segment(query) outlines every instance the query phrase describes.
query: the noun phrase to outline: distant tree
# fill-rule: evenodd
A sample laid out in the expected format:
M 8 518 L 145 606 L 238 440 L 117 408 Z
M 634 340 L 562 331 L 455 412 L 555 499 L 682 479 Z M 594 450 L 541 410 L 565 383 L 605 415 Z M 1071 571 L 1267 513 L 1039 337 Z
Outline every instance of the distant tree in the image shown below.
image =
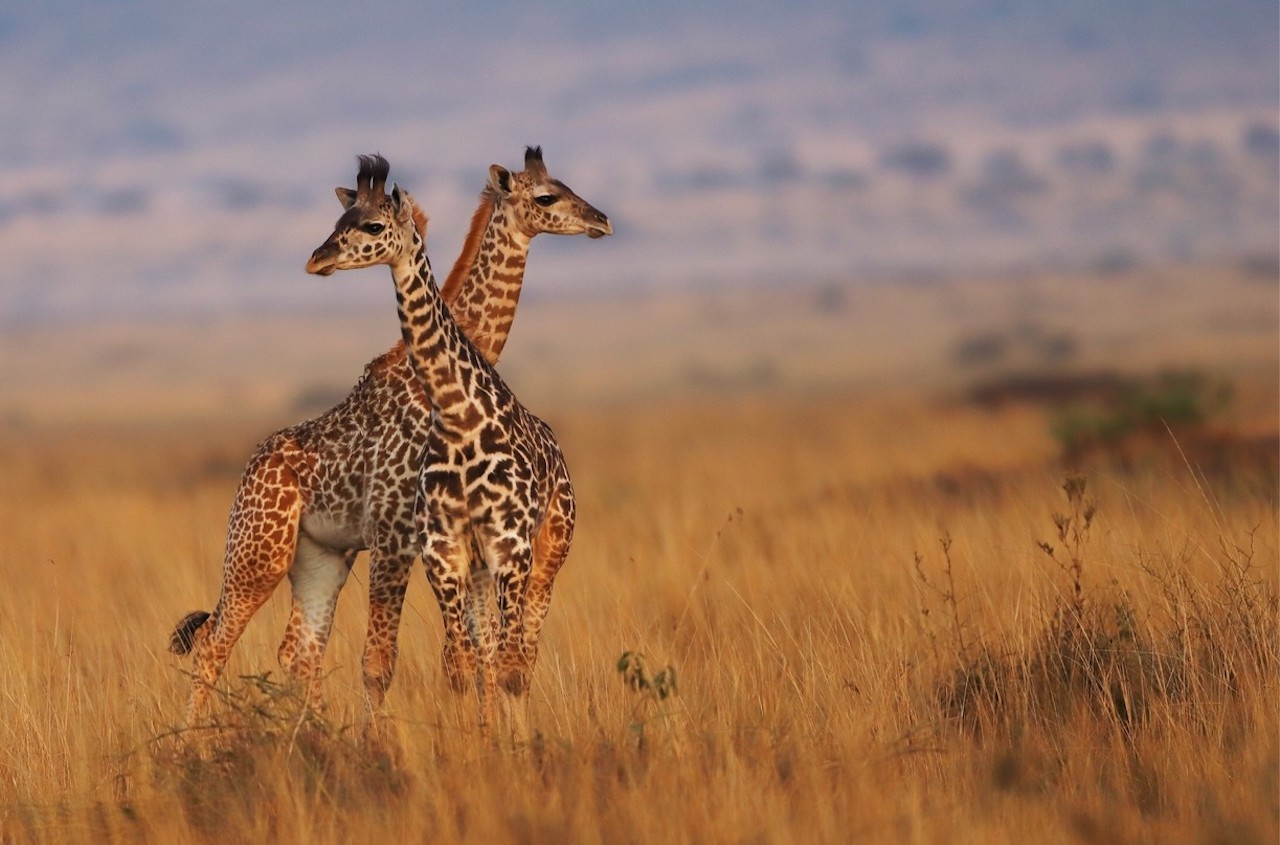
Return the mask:
M 1127 272 L 1132 270 L 1139 266 L 1139 260 L 1137 254 L 1132 250 L 1126 247 L 1116 246 L 1101 252 L 1092 263 L 1092 270 L 1099 275 L 1109 276 Z
M 1272 254 L 1255 254 L 1247 256 L 1242 260 L 1241 265 L 1244 272 L 1251 277 L 1269 282 L 1280 281 L 1280 255 Z
M 823 184 L 830 188 L 840 190 L 860 190 L 869 186 L 871 181 L 867 174 L 857 169 L 837 167 L 823 172 L 820 177 Z
M 900 172 L 917 179 L 934 179 L 945 175 L 950 172 L 952 165 L 952 157 L 950 151 L 942 145 L 930 142 L 911 141 L 902 143 L 883 152 L 879 160 L 881 165 L 887 169 Z
M 1116 157 L 1110 145 L 1101 139 L 1064 145 L 1057 150 L 1056 159 L 1058 166 L 1069 175 L 1078 177 L 1107 175 L 1115 169 Z
M 691 169 L 685 174 L 684 183 L 686 187 L 696 190 L 716 190 L 731 187 L 738 181 L 738 177 L 727 168 L 716 165 L 705 165 Z
M 789 183 L 799 181 L 804 175 L 803 169 L 792 153 L 785 150 L 774 150 L 762 157 L 758 171 L 758 175 L 761 181 L 767 184 Z
M 844 312 L 849 304 L 849 298 L 848 291 L 845 285 L 834 282 L 822 285 L 815 289 L 813 297 L 813 304 L 816 311 L 822 314 L 838 314 Z
M 1150 113 L 1158 110 L 1166 105 L 1167 98 L 1163 87 L 1157 80 L 1146 79 L 1137 81 L 1128 86 L 1120 95 L 1120 105 L 1127 111 L 1143 113 Z
M 1254 122 L 1245 128 L 1242 138 L 1242 145 L 1245 152 L 1254 156 L 1272 159 L 1280 157 L 1280 131 L 1275 126 L 1261 122 Z
M 1043 178 L 1035 173 L 1026 165 L 1018 151 L 1008 148 L 1001 148 L 990 153 L 983 159 L 982 170 L 982 182 L 989 189 L 1008 194 L 1024 195 L 1038 193 L 1046 189 L 1047 184 Z
M 1150 136 L 1144 146 L 1143 154 L 1146 159 L 1155 162 L 1167 162 L 1175 158 L 1182 150 L 1182 145 L 1178 138 L 1167 132 L 1161 131 Z
M 1048 181 L 1029 168 L 1015 149 L 1003 148 L 989 153 L 983 160 L 980 177 L 975 183 L 964 186 L 958 193 L 967 205 L 985 215 L 988 220 L 1004 228 L 1017 230 L 1027 226 L 1026 202 L 1047 192 L 1049 185 Z
M 107 216 L 124 216 L 140 214 L 146 211 L 150 204 L 150 197 L 147 191 L 140 187 L 127 187 L 107 191 L 100 196 L 97 204 L 100 211 Z

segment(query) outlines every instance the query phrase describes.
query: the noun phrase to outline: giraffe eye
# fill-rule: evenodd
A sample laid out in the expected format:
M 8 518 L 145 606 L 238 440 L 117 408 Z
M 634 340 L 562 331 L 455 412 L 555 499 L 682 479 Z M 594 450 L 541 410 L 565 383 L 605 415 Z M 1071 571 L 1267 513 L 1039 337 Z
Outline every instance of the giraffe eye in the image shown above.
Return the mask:
M 559 197 L 552 194 L 545 194 L 534 197 L 534 200 L 539 206 L 548 207 L 552 205 L 558 201 Z
M 365 232 L 372 235 L 377 235 L 384 231 L 385 227 L 383 223 L 368 223 L 361 226 L 361 229 Z

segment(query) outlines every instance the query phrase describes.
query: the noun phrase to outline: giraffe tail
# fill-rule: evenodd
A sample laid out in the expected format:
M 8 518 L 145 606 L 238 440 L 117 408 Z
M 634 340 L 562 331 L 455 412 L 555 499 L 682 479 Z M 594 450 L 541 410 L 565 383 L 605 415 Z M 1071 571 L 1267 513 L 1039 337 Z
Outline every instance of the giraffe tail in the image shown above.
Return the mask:
M 210 613 L 203 611 L 195 611 L 185 616 L 178 624 L 171 635 L 169 643 L 169 651 L 177 655 L 185 655 L 189 653 L 194 645 L 196 633 L 201 626 L 210 618 Z

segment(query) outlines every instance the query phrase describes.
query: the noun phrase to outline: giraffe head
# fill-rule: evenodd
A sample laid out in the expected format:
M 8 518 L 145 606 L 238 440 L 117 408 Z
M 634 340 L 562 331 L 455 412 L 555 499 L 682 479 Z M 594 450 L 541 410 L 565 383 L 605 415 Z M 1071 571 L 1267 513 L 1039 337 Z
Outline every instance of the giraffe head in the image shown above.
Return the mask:
M 488 182 L 483 197 L 493 200 L 496 209 L 509 213 L 516 228 L 531 238 L 540 233 L 572 235 L 585 234 L 592 239 L 612 234 L 612 226 L 607 216 L 581 198 L 561 181 L 548 175 L 540 147 L 527 147 L 525 153 L 525 169 L 519 172 L 512 172 L 498 164 L 490 165 Z
M 360 156 L 356 190 L 337 188 L 336 192 L 345 209 L 328 239 L 314 251 L 307 265 L 307 273 L 328 276 L 339 270 L 354 269 L 382 264 L 393 264 L 415 254 L 415 233 L 420 237 L 425 234 L 426 218 L 408 193 L 394 184 L 389 195 L 385 193 L 385 183 L 389 173 L 389 164 L 381 155 Z

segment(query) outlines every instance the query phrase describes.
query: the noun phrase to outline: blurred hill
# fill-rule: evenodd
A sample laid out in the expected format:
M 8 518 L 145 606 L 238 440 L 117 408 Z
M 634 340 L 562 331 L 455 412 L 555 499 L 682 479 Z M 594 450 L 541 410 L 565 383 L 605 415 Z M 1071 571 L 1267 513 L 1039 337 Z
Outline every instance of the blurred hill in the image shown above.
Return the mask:
M 1171 3 L 905 2 L 554 4 L 252 4 L 239 0 L 199 8 L 141 0 L 108 4 L 57 0 L 0 11 L 0 202 L 0 322 L 13 325 L 43 320 L 378 311 L 388 295 L 383 283 L 307 279 L 300 267 L 336 217 L 331 187 L 350 182 L 355 153 L 379 150 L 432 215 L 431 246 L 437 265 L 451 263 L 490 162 L 518 165 L 524 143 L 543 144 L 551 171 L 615 218 L 618 235 L 593 245 L 542 238 L 534 248 L 528 296 L 559 299 L 748 284 L 781 288 L 859 278 L 1130 269 L 1153 263 L 1275 259 L 1280 211 L 1280 25 L 1274 2 Z

